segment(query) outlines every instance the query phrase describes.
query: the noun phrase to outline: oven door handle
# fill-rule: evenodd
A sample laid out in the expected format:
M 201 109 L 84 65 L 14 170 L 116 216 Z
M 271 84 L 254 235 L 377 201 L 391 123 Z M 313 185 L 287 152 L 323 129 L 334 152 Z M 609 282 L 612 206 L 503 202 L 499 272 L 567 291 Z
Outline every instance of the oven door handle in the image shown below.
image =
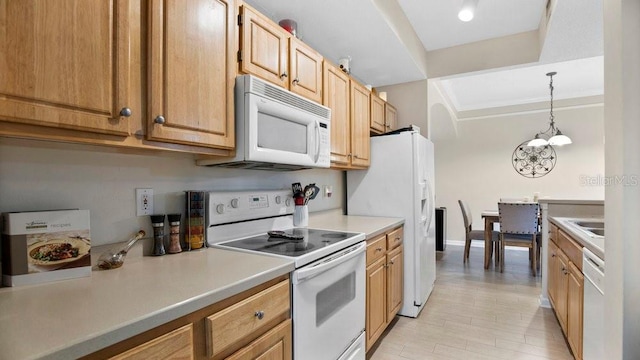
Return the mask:
M 330 256 L 326 259 L 313 265 L 310 267 L 301 269 L 294 272 L 293 281 L 295 283 L 299 283 L 304 281 L 330 269 L 338 265 L 354 258 L 363 253 L 366 248 L 366 242 L 363 242 L 357 245 Z

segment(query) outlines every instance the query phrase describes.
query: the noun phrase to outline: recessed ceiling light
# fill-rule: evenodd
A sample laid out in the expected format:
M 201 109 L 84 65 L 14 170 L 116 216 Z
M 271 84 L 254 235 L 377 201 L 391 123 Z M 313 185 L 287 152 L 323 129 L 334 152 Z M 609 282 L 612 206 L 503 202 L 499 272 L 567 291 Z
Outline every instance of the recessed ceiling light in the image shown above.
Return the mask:
M 474 18 L 475 10 L 477 6 L 478 0 L 464 0 L 461 8 L 458 14 L 458 17 L 461 21 L 466 22 L 470 21 Z

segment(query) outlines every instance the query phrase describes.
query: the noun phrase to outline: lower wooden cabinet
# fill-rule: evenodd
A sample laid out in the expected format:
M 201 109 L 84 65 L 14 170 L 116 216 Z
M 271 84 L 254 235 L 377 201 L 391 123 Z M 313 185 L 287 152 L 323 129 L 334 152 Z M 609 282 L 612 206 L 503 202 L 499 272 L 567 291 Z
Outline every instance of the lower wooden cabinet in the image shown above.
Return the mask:
M 189 324 L 184 326 L 129 350 L 121 354 L 115 356 L 110 359 L 116 360 L 131 360 L 162 359 L 194 359 L 193 342 L 193 325 Z
M 290 312 L 290 293 L 288 280 L 280 283 L 207 317 L 205 321 L 207 352 L 209 357 L 214 357 L 233 347 L 244 339 L 267 328 L 272 321 Z
M 401 227 L 367 240 L 366 299 L 366 352 L 370 349 L 394 318 L 402 305 L 403 297 L 403 228 Z
M 230 360 L 250 360 L 254 359 L 269 360 L 292 360 L 292 323 L 290 319 L 283 322 L 250 344 L 225 359 Z
M 584 277 L 581 271 L 571 262 L 569 266 L 568 281 L 567 306 L 567 339 L 576 359 L 582 359 L 583 335 L 583 317 L 584 303 L 583 299 L 584 281 Z
M 290 318 L 290 282 L 287 274 L 187 315 L 84 357 L 83 359 L 111 359 L 126 360 L 149 359 L 222 359 L 247 360 L 251 359 L 274 360 L 292 360 L 292 322 Z
M 548 253 L 548 291 L 551 304 L 572 352 L 576 359 L 582 359 L 583 311 L 584 307 L 583 294 L 584 279 L 581 269 L 582 265 L 581 246 L 563 231 L 550 223 L 550 237 Z

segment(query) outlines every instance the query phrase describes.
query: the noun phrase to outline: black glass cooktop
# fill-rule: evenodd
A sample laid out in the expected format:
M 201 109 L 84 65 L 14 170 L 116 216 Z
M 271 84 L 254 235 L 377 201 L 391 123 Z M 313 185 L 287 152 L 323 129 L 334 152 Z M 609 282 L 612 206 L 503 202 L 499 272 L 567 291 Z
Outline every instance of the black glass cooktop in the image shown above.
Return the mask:
M 297 257 L 340 242 L 349 238 L 359 235 L 358 233 L 341 232 L 303 228 L 295 228 L 293 229 L 284 230 L 285 234 L 295 235 L 293 237 L 304 237 L 301 239 L 289 239 L 278 237 L 271 237 L 267 234 L 221 243 L 219 245 L 240 249 L 257 251 L 292 257 Z

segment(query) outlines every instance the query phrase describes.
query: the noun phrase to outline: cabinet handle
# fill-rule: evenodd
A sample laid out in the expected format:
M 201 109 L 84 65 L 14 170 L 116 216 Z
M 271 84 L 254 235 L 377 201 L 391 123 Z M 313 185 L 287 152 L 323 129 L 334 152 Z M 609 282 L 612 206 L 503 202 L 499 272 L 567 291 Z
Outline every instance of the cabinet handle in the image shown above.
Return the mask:
M 287 76 L 289 75 L 285 72 L 281 74 L 280 77 L 282 79 L 289 77 Z
M 256 311 L 254 315 L 260 320 L 262 320 L 264 317 L 264 311 Z
M 161 124 L 161 125 L 165 123 L 166 120 L 165 119 L 162 115 L 158 115 L 154 120 L 155 123 L 157 124 Z
M 353 157 L 352 156 L 352 154 L 350 153 L 346 156 L 349 158 Z
M 354 158 L 357 159 L 363 159 L 358 156 L 358 155 L 354 155 Z
M 132 110 L 130 108 L 126 107 L 122 108 L 119 113 L 120 115 L 121 116 L 126 117 L 130 117 L 132 114 Z
M 396 236 L 395 241 L 400 241 L 400 239 L 401 238 L 397 237 Z
M 377 252 L 379 252 L 383 250 L 381 249 L 383 248 L 379 247 L 374 250 Z
M 299 83 L 299 79 L 297 78 L 293 80 L 292 83 L 293 85 L 297 85 Z
M 394 261 L 390 261 L 390 264 L 393 265 L 394 263 Z
M 556 254 L 554 253 L 550 256 L 555 257 L 556 257 Z

